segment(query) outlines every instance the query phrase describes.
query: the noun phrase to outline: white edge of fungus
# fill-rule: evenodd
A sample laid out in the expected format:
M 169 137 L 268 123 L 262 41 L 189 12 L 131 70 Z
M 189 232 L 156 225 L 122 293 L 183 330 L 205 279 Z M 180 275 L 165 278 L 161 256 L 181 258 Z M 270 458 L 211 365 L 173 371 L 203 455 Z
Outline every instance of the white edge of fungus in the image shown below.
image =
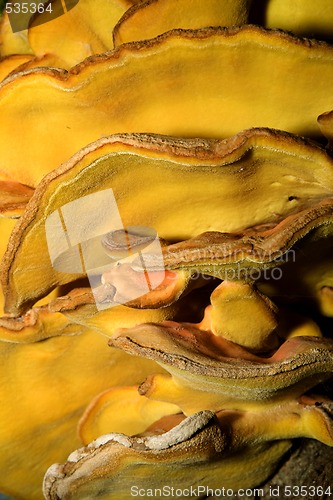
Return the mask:
M 209 410 L 205 410 L 190 416 L 169 431 L 159 436 L 151 436 L 144 438 L 139 438 L 137 442 L 144 443 L 147 448 L 153 450 L 162 450 L 170 447 L 189 439 L 198 431 L 208 424 L 214 416 L 214 412 Z
M 192 415 L 188 417 L 169 431 L 157 436 L 152 436 L 134 439 L 137 444 L 143 444 L 148 450 L 163 450 L 190 439 L 194 434 L 205 427 L 214 417 L 215 413 L 209 410 L 205 410 Z M 68 457 L 67 462 L 76 463 L 88 455 L 93 451 L 106 444 L 112 442 L 116 442 L 127 448 L 133 447 L 133 439 L 123 434 L 117 433 L 109 433 L 101 436 L 85 447 L 79 449 L 72 452 Z M 63 469 L 63 465 L 57 463 L 50 466 L 46 472 L 43 483 L 43 495 L 48 499 L 53 485 L 56 481 L 65 477 Z
M 64 479 L 65 475 L 63 471 L 63 465 L 56 463 L 50 466 L 47 470 L 43 480 L 42 491 L 45 498 L 47 499 L 51 498 L 49 494 L 52 490 L 52 486 L 55 481 L 59 479 Z

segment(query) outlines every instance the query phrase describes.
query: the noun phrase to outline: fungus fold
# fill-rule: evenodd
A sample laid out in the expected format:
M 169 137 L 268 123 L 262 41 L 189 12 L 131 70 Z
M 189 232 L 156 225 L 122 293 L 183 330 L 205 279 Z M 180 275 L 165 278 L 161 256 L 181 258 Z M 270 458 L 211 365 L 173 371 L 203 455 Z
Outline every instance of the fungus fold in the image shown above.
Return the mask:
M 333 442 L 333 404 L 330 398 L 333 363 L 332 319 L 333 315 L 333 170 L 332 147 L 333 8 L 331 0 L 292 0 L 224 0 L 81 0 L 65 14 L 50 21 L 45 12 L 31 17 L 27 29 L 13 34 L 10 16 L 4 11 L 0 19 L 0 278 L 2 283 L 0 329 L 0 491 L 16 499 L 129 499 L 132 484 L 151 492 L 166 485 L 195 489 L 194 498 L 210 495 L 198 489 L 204 478 L 208 488 L 256 488 L 268 481 L 302 438 L 317 440 L 319 453 Z
M 3 82 L 0 87 L 1 110 L 7 116 L 0 129 L 0 152 L 7 174 L 33 187 L 46 174 L 58 166 L 81 148 L 103 136 L 121 132 L 147 132 L 188 137 L 226 138 L 250 127 L 270 127 L 314 138 L 321 137 L 316 117 L 331 108 L 330 89 L 333 72 L 333 57 L 330 45 L 317 42 L 310 43 L 282 32 L 270 31 L 254 26 L 246 26 L 233 28 L 205 28 L 198 30 L 173 30 L 148 41 L 123 44 L 113 51 L 90 57 L 68 71 L 54 68 L 37 68 L 17 73 Z M 7 147 L 13 143 L 12 129 L 21 137 L 21 148 Z M 321 75 L 320 90 L 317 84 L 317 74 Z M 40 148 L 40 143 L 48 143 L 48 148 Z M 27 158 L 21 153 L 29 149 Z M 38 93 L 38 107 L 34 98 Z M 18 166 L 25 163 L 24 171 Z M 272 68 L 279 68 L 273 75 Z

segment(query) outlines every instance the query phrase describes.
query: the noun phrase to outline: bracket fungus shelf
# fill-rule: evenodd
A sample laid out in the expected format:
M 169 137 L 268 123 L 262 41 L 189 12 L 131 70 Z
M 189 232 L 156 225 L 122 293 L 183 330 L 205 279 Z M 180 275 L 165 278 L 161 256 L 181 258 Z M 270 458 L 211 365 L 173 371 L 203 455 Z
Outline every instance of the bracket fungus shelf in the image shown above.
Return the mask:
M 267 0 L 81 0 L 65 14 L 49 20 L 46 11 L 32 15 L 25 30 L 15 32 L 9 5 L 0 18 L 0 277 L 2 286 L 0 328 L 0 492 L 16 500 L 129 499 L 132 484 L 144 492 L 159 490 L 167 483 L 182 490 L 206 483 L 208 488 L 254 488 L 264 486 L 304 439 L 319 443 L 319 452 L 333 446 L 332 374 L 333 370 L 333 99 L 333 3 L 329 0 Z M 324 487 L 328 496 L 333 494 L 331 486 Z

